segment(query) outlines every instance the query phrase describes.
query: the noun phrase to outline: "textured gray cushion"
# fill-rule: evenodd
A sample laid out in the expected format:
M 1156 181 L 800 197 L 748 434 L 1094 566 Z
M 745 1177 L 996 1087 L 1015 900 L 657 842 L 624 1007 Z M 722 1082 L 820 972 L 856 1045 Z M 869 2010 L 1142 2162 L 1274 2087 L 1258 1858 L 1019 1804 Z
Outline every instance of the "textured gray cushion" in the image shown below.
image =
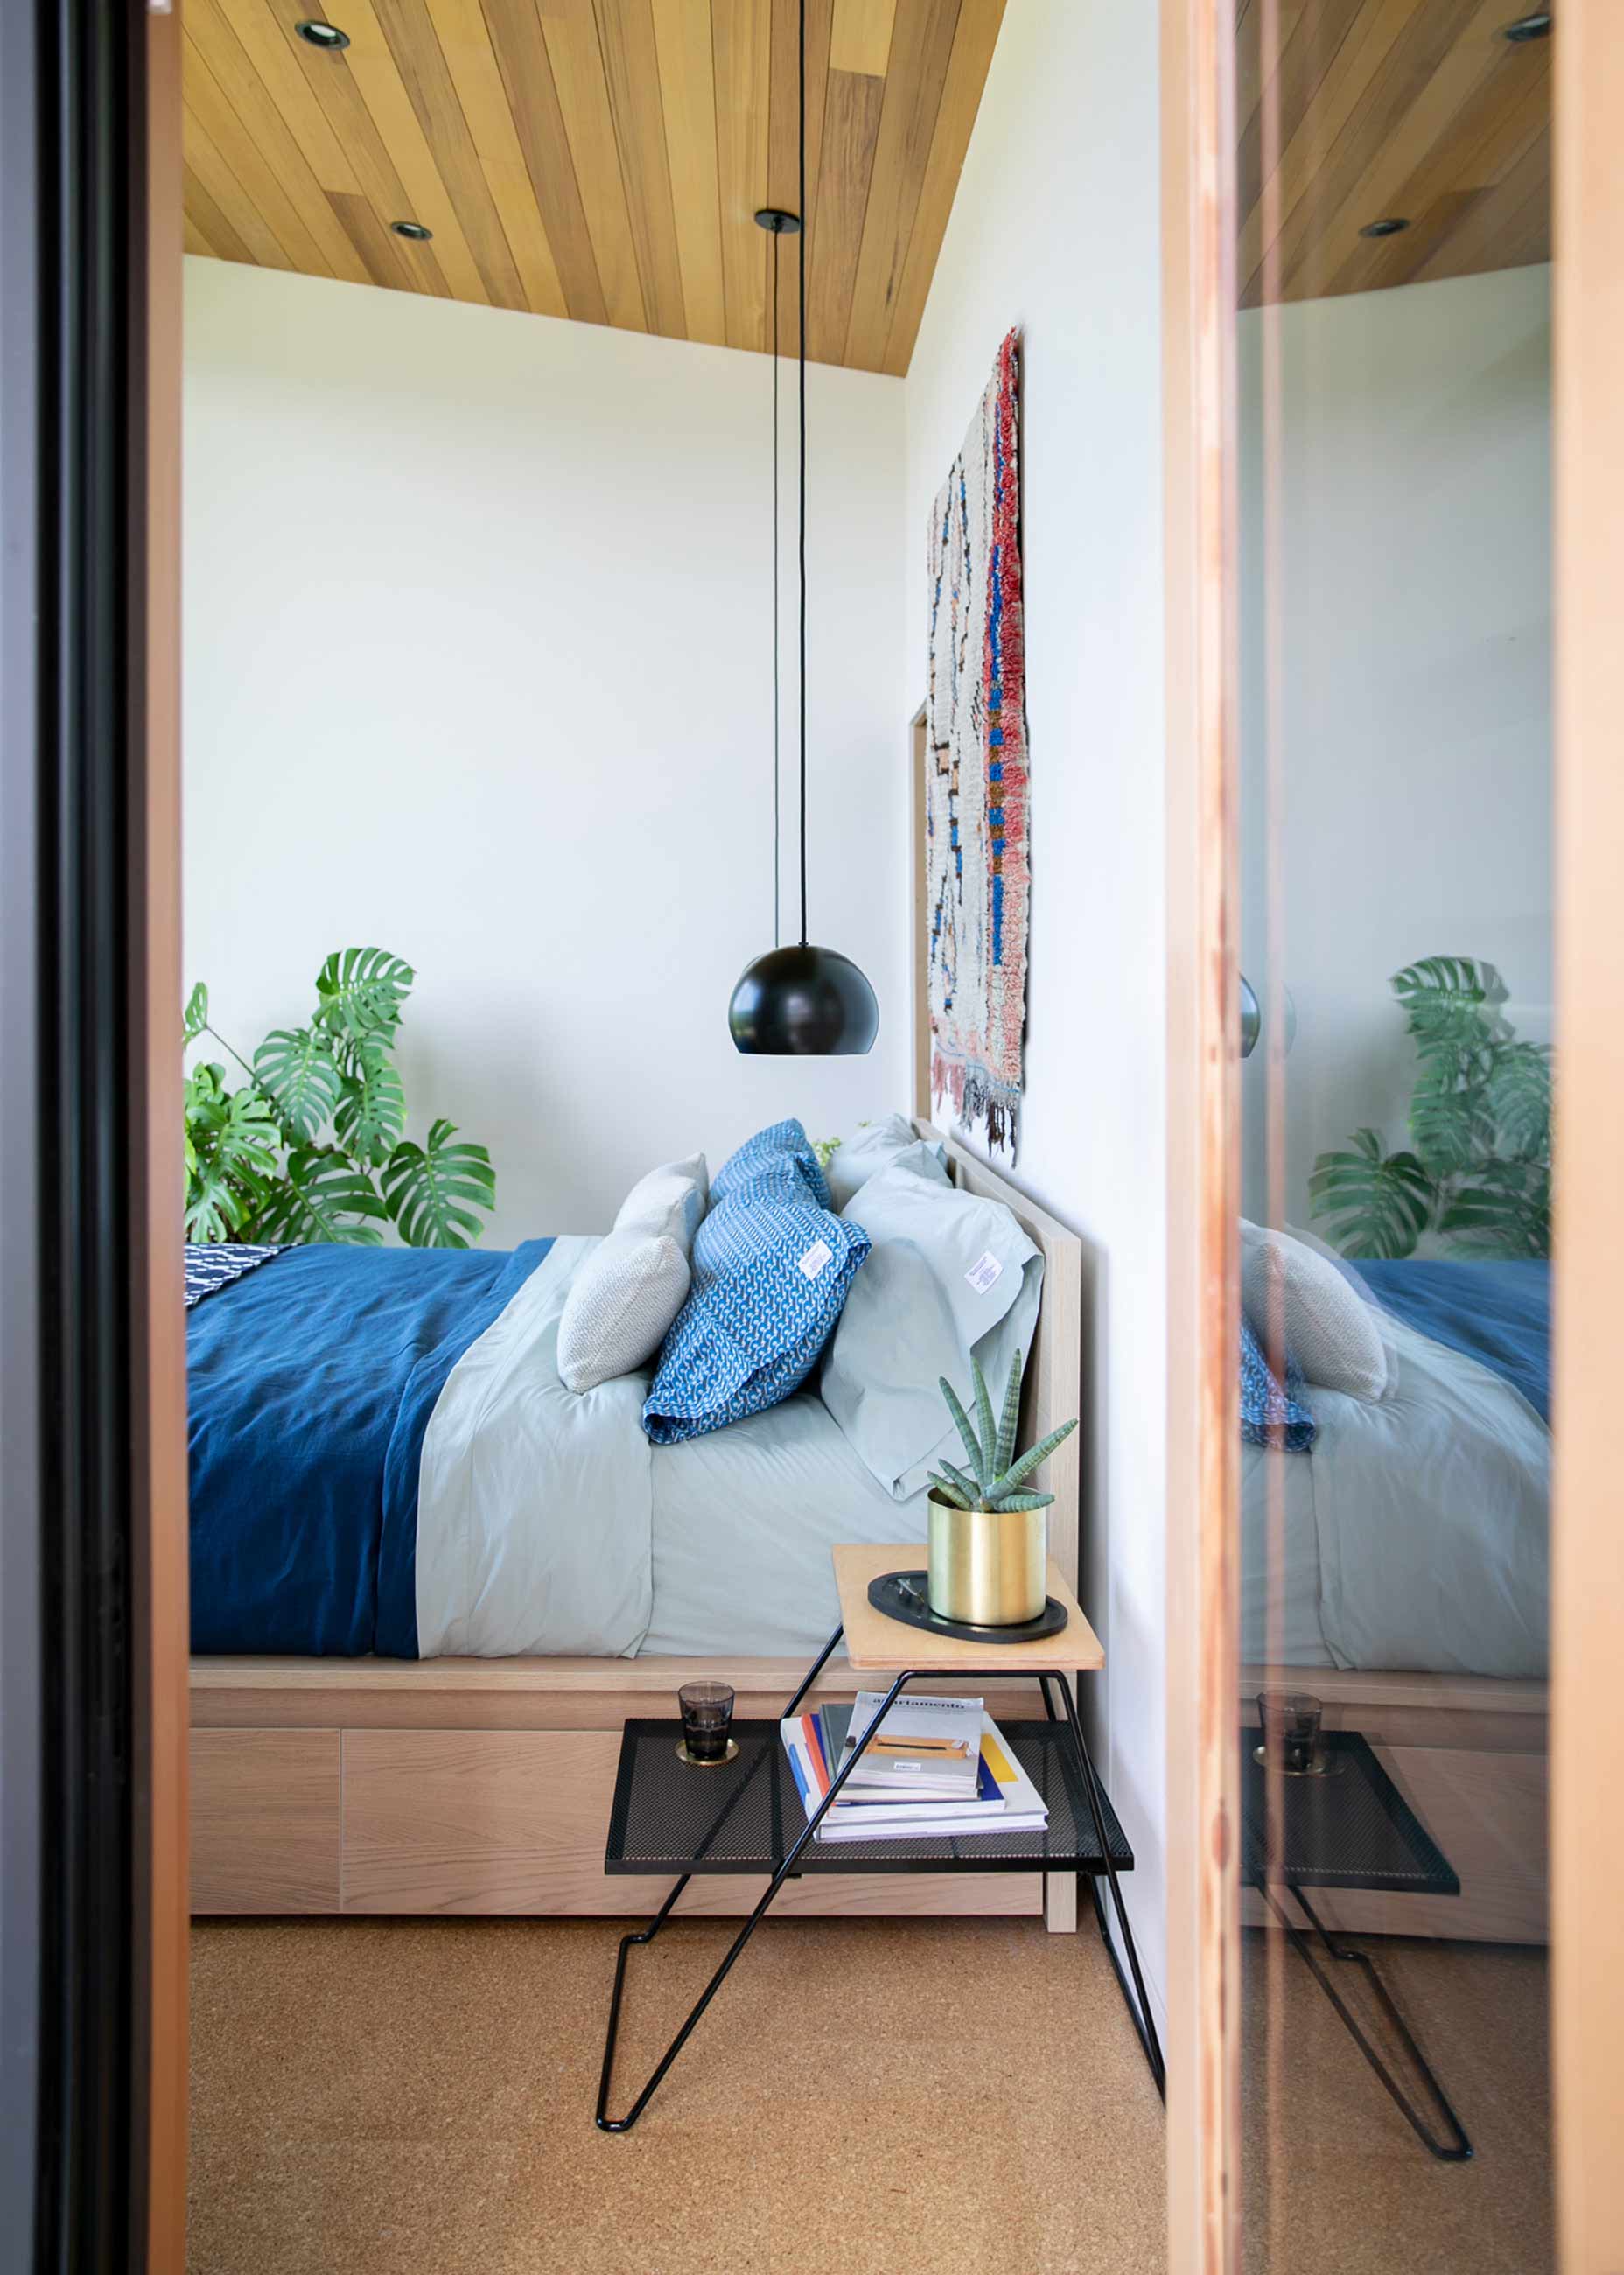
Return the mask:
M 709 1191 L 707 1165 L 703 1153 L 664 1165 L 646 1174 L 631 1190 L 616 1218 L 614 1230 L 666 1235 L 676 1241 L 685 1255 L 691 1254 L 694 1236 L 706 1207 Z
M 864 1123 L 846 1134 L 835 1146 L 825 1170 L 834 1210 L 841 1213 L 867 1180 L 895 1161 L 902 1154 L 923 1142 L 939 1166 L 944 1161 L 944 1148 L 932 1141 L 920 1141 L 909 1118 L 895 1112 Z
M 559 1323 L 558 1366 L 563 1381 L 572 1391 L 582 1392 L 645 1366 L 653 1358 L 686 1298 L 691 1277 L 688 1256 L 681 1241 L 668 1233 L 633 1228 L 616 1229 L 589 1255 L 575 1276 Z
M 1386 1349 L 1375 1308 L 1361 1296 L 1337 1265 L 1292 1235 L 1242 1221 L 1243 1308 L 1266 1350 L 1278 1333 L 1308 1382 L 1366 1401 L 1378 1401 L 1385 1394 L 1389 1377 Z

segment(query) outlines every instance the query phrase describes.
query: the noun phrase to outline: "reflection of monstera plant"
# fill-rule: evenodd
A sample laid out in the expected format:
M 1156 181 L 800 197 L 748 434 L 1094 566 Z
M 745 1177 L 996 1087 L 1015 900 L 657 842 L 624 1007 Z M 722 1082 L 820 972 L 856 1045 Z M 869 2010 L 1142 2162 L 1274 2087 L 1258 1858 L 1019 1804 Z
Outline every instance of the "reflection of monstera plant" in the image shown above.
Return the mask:
M 409 1246 L 464 1248 L 483 1229 L 477 1213 L 495 1206 L 495 1172 L 485 1147 L 462 1141 L 449 1122 L 436 1118 L 422 1147 L 404 1137 L 407 1100 L 392 1055 L 414 970 L 382 949 L 349 949 L 329 956 L 316 979 L 316 1009 L 306 1025 L 268 1034 L 248 1063 L 209 1023 L 208 989 L 200 982 L 185 1007 L 185 1043 L 213 1036 L 249 1077 L 247 1085 L 230 1090 L 226 1067 L 213 1062 L 197 1064 L 185 1079 L 186 1238 L 195 1242 L 340 1243 L 378 1246 L 389 1222 Z
M 1411 1148 L 1389 1154 L 1373 1128 L 1354 1132 L 1348 1150 L 1321 1153 L 1308 1184 L 1313 1210 L 1345 1255 L 1391 1259 L 1410 1255 L 1423 1234 L 1433 1229 L 1460 1252 L 1481 1257 L 1540 1258 L 1549 1255 L 1552 1068 L 1550 1047 L 1519 1039 L 1499 1009 L 1508 992 L 1492 964 L 1460 957 L 1434 956 L 1403 969 L 1391 981 L 1421 1062 L 1408 1114 Z

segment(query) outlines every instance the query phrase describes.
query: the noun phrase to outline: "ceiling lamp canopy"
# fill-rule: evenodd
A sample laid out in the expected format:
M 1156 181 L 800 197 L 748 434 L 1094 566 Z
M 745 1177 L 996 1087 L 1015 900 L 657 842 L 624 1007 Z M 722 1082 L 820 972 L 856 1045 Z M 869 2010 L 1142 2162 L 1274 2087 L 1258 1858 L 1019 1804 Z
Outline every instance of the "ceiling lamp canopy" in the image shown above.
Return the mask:
M 775 941 L 778 934 L 779 796 L 778 674 L 779 653 L 778 597 L 778 268 L 780 240 L 784 235 L 799 235 L 798 278 L 799 850 L 800 927 L 798 944 L 776 946 L 752 961 L 733 989 L 728 1019 L 735 1047 L 741 1054 L 769 1055 L 844 1055 L 867 1053 L 878 1032 L 879 1010 L 872 986 L 855 962 L 835 950 L 809 943 L 807 935 L 806 784 L 806 457 L 805 245 L 798 215 L 769 206 L 754 216 L 772 238 L 774 534 L 774 884 Z M 804 213 L 806 192 L 805 5 L 802 0 L 799 11 L 799 200 Z

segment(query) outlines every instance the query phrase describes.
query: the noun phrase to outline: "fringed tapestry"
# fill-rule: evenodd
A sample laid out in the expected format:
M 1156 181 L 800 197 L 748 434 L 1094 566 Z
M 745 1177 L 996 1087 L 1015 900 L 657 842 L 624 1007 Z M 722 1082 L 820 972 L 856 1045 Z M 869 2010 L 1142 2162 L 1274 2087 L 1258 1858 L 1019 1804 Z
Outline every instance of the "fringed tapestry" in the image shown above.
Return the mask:
M 930 540 L 930 617 L 926 769 L 926 858 L 933 1095 L 950 1100 L 956 1122 L 984 1135 L 989 1148 L 1014 1151 L 1018 1141 L 1026 984 L 1029 881 L 1028 776 L 1019 517 L 1018 336 L 1009 332 L 961 453 L 934 504 Z

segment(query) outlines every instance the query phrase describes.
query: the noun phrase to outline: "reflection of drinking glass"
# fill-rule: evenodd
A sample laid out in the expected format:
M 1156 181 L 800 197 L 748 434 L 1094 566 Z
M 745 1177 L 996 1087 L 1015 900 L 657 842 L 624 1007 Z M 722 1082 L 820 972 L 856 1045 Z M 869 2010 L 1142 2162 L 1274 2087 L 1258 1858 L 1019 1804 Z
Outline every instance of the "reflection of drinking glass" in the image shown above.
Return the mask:
M 1265 1761 L 1277 1762 L 1287 1772 L 1302 1773 L 1313 1769 L 1323 1711 L 1321 1699 L 1310 1694 L 1283 1691 L 1262 1691 L 1257 1696 Z
M 736 1702 L 733 1688 L 719 1682 L 703 1681 L 684 1685 L 678 1691 L 687 1755 L 693 1762 L 719 1763 L 727 1757 L 730 1724 Z

